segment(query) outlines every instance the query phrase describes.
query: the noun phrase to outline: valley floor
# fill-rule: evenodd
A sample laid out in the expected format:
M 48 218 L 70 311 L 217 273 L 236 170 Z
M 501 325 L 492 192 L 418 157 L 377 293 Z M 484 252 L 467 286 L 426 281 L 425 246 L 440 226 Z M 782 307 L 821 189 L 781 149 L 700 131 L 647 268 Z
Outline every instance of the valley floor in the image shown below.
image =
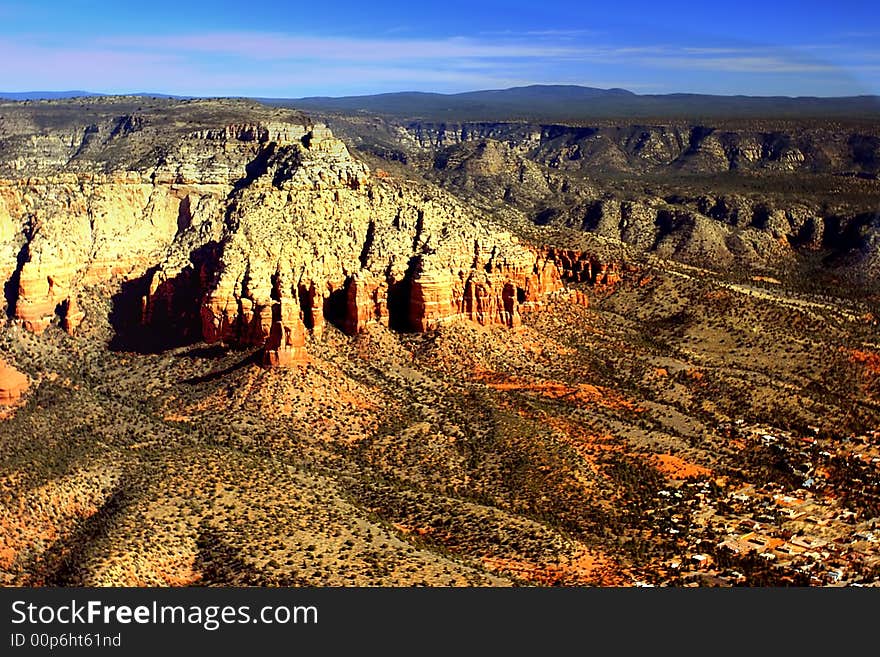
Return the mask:
M 862 301 L 802 298 L 771 281 L 730 284 L 704 271 L 668 264 L 643 266 L 614 287 L 580 289 L 589 305 L 575 304 L 576 295 L 556 294 L 517 331 L 466 323 L 423 334 L 399 334 L 377 325 L 352 339 L 330 326 L 320 339 L 309 338 L 307 365 L 266 371 L 251 352 L 199 343 L 150 354 L 110 351 L 109 309 L 98 290 L 84 306 L 86 319 L 75 338 L 53 326 L 40 338 L 10 325 L 0 335 L 3 356 L 32 379 L 26 399 L 0 422 L 0 583 L 7 585 L 787 585 L 878 584 L 880 575 L 880 360 L 876 318 Z

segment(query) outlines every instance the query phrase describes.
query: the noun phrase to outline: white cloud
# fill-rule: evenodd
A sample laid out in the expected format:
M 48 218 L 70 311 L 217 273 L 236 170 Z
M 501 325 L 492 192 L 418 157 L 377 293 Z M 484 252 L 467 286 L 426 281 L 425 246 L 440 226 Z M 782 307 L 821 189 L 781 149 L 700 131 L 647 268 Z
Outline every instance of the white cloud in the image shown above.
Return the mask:
M 746 56 L 739 55 L 727 57 L 685 57 L 667 56 L 642 60 L 643 64 L 661 67 L 692 69 L 699 69 L 724 72 L 751 73 L 759 74 L 766 73 L 823 73 L 839 71 L 840 67 L 830 64 L 789 60 L 781 57 L 769 56 Z
M 259 60 L 295 59 L 299 60 L 392 61 L 406 61 L 445 58 L 547 58 L 577 53 L 579 49 L 569 46 L 535 45 L 524 42 L 490 43 L 459 37 L 440 39 L 362 39 L 331 37 L 295 36 L 277 34 L 244 32 L 166 36 L 110 37 L 99 41 L 102 45 L 129 50 L 162 50 L 183 53 L 196 53 L 216 55 L 229 55 Z
M 150 91 L 198 95 L 240 95 L 287 96 L 359 93 L 407 90 L 459 91 L 540 83 L 580 84 L 601 87 L 621 87 L 639 91 L 678 91 L 700 79 L 711 89 L 729 76 L 747 76 L 761 89 L 762 80 L 824 80 L 835 75 L 852 83 L 852 73 L 871 78 L 877 71 L 876 59 L 858 58 L 858 51 L 843 46 L 824 52 L 821 60 L 796 50 L 760 47 L 605 44 L 583 38 L 580 30 L 536 30 L 533 35 L 509 33 L 482 39 L 458 37 L 424 39 L 394 38 L 387 34 L 369 38 L 303 36 L 253 31 L 151 35 L 120 35 L 95 38 L 89 45 L 60 42 L 58 37 L 32 36 L 0 41 L 0 59 L 16 64 L 4 70 L 4 90 L 85 88 L 90 90 L 127 92 Z

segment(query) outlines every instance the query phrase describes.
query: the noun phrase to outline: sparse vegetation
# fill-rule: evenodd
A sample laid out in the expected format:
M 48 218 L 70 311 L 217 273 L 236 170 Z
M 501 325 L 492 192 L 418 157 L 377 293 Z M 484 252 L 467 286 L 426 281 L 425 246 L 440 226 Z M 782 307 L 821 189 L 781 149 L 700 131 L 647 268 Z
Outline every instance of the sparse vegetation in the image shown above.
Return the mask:
M 400 145 L 367 155 L 394 175 L 442 184 L 531 243 L 594 248 L 601 260 L 627 264 L 621 280 L 606 284 L 568 283 L 581 296 L 550 295 L 514 330 L 459 320 L 427 333 L 398 332 L 374 322 L 353 338 L 329 323 L 321 336 L 306 335 L 306 361 L 285 369 L 263 368 L 256 349 L 203 344 L 194 336 L 137 350 L 138 332 L 119 335 L 136 323 L 146 278 L 119 304 L 120 280 L 83 286 L 77 298 L 86 319 L 72 337 L 56 321 L 39 337 L 11 322 L 0 331 L 0 353 L 32 380 L 25 400 L 0 419 L 0 585 L 96 585 L 100 584 L 309 586 L 320 585 L 776 585 L 878 583 L 880 518 L 880 347 L 876 344 L 880 298 L 864 277 L 842 282 L 822 258 L 852 254 L 832 243 L 774 270 L 702 267 L 696 252 L 639 251 L 643 234 L 625 240 L 592 234 L 603 223 L 595 199 L 649 193 L 663 200 L 662 219 L 669 235 L 689 227 L 679 219 L 714 194 L 706 213 L 729 216 L 715 196 L 745 195 L 768 204 L 758 219 L 771 223 L 771 207 L 812 188 L 817 204 L 838 193 L 836 178 L 823 174 L 796 185 L 792 178 L 605 170 L 589 178 L 573 166 L 552 166 L 549 148 L 535 155 L 465 144 L 419 160 Z M 875 181 L 859 178 L 841 182 L 840 207 L 867 188 L 866 203 L 879 198 Z M 172 101 L 137 99 L 145 111 L 159 111 Z M 863 229 L 859 205 L 841 221 Z M 45 115 L 51 129 L 70 117 L 60 110 Z M 204 121 L 229 119 L 220 105 Z M 88 110 L 104 121 L 106 100 Z M 192 306 L 187 325 L 198 326 L 198 307 Z

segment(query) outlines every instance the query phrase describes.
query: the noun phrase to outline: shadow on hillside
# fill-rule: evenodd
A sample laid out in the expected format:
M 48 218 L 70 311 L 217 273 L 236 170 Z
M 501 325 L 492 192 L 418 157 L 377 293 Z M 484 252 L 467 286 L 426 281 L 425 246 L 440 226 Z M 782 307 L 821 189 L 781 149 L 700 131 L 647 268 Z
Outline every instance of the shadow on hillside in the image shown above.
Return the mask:
M 211 263 L 216 262 L 217 242 L 211 242 L 195 250 L 190 257 L 191 264 L 172 277 L 162 281 L 150 295 L 150 287 L 159 267 L 150 268 L 143 276 L 123 283 L 119 292 L 112 297 L 109 320 L 115 334 L 108 346 L 113 351 L 153 354 L 197 343 L 202 339 L 200 309 L 204 291 L 202 281 L 209 278 L 212 270 Z
M 117 487 L 100 506 L 97 512 L 80 520 L 70 533 L 60 536 L 46 551 L 41 557 L 39 566 L 36 570 L 35 577 L 39 584 L 34 583 L 30 585 L 51 586 L 81 586 L 83 579 L 82 566 L 124 508 L 127 502 L 126 493 L 122 487 Z
M 208 382 L 220 379 L 233 372 L 252 364 L 260 364 L 261 350 L 256 350 L 240 360 L 225 368 L 202 375 L 191 377 L 183 380 L 182 383 L 191 385 Z
M 271 560 L 265 569 L 261 571 L 257 570 L 254 563 L 245 558 L 234 544 L 235 534 L 221 531 L 211 526 L 206 522 L 201 522 L 199 532 L 196 542 L 198 551 L 193 569 L 201 576 L 197 584 L 203 586 L 308 586 L 309 582 L 281 564 Z

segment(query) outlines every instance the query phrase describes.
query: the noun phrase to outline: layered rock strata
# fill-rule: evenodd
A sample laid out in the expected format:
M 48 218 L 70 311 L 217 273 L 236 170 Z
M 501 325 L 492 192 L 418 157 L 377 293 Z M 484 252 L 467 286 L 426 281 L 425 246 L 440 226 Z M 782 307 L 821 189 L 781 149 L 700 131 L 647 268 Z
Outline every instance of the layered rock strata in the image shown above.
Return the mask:
M 352 335 L 377 322 L 399 331 L 429 331 L 462 318 L 484 325 L 520 326 L 522 312 L 538 307 L 545 296 L 563 289 L 565 282 L 604 283 L 611 277 L 605 265 L 579 252 L 531 249 L 437 188 L 388 176 L 374 177 L 325 126 L 307 122 L 241 121 L 184 131 L 157 153 L 141 144 L 140 168 L 110 171 L 106 160 L 119 150 L 120 131 L 132 139 L 155 123 L 155 118 L 128 118 L 109 131 L 102 150 L 91 140 L 70 161 L 38 176 L 0 181 L 0 247 L 7 284 L 8 315 L 32 331 L 41 332 L 58 317 L 63 329 L 73 333 L 83 318 L 77 298 L 86 288 L 124 279 L 142 290 L 137 320 L 154 334 L 173 333 L 178 341 L 206 341 L 262 348 L 264 364 L 281 367 L 306 360 L 307 336 L 320 336 L 327 322 Z M 132 167 L 130 158 L 113 161 L 117 167 Z
M 0 405 L 9 405 L 18 401 L 27 390 L 29 385 L 28 378 L 23 374 L 0 359 Z
M 401 331 L 428 331 L 459 319 L 514 328 L 521 324 L 521 309 L 535 308 L 544 296 L 562 289 L 565 281 L 594 282 L 603 265 L 573 252 L 539 252 L 523 245 L 508 233 L 487 224 L 443 192 L 387 177 L 374 178 L 364 164 L 352 159 L 344 145 L 323 128 L 296 144 L 270 143 L 262 154 L 262 170 L 232 196 L 218 243 L 219 254 L 211 272 L 192 272 L 193 262 L 174 256 L 154 272 L 144 301 L 148 323 L 157 305 L 175 306 L 174 296 L 191 296 L 193 275 L 198 281 L 200 336 L 210 342 L 263 347 L 266 365 L 287 365 L 304 360 L 307 334 L 320 335 L 327 322 L 352 335 L 374 322 Z M 195 242 L 181 238 L 180 242 L 190 249 Z

